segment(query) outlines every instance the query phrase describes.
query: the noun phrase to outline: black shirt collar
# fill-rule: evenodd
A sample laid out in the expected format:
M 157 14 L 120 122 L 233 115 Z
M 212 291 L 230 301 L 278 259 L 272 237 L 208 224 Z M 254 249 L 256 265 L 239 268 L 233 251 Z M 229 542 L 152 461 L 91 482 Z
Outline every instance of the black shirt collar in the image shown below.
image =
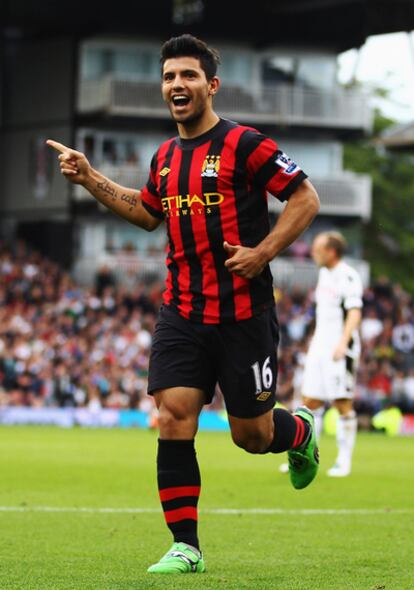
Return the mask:
M 235 123 L 226 119 L 220 118 L 218 122 L 211 128 L 207 131 L 200 135 L 194 138 L 188 139 L 181 138 L 180 136 L 176 136 L 176 144 L 182 149 L 192 149 L 201 145 L 207 141 L 211 141 L 221 134 L 224 130 L 234 126 Z

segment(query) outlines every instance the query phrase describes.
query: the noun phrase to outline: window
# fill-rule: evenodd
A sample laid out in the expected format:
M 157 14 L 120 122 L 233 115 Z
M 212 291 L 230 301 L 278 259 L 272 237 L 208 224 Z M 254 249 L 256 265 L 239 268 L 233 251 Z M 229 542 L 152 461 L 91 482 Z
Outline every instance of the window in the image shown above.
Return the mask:
M 272 84 L 283 83 L 294 83 L 296 79 L 297 61 L 294 57 L 280 56 L 282 57 L 275 57 L 267 58 L 262 61 L 262 79 L 264 83 Z
M 113 132 L 94 129 L 79 129 L 76 144 L 78 149 L 87 155 L 88 159 L 97 167 L 103 164 L 118 166 L 123 166 L 128 164 L 135 168 L 140 170 L 147 175 L 152 156 L 164 138 L 163 134 L 147 133 L 133 133 Z
M 152 81 L 158 81 L 160 76 L 158 51 L 154 49 L 131 44 L 125 45 L 108 43 L 108 45 L 85 45 L 81 53 L 81 62 L 80 66 L 81 76 L 82 80 L 96 80 L 101 78 L 106 74 L 111 74 L 117 78 L 126 79 Z
M 301 140 L 300 142 L 288 139 L 279 138 L 279 145 L 305 172 L 312 176 L 320 178 L 328 178 L 342 171 L 342 146 L 337 142 L 322 141 L 314 142 Z
M 243 86 L 249 83 L 251 79 L 252 65 L 250 56 L 232 52 L 221 51 L 221 64 L 218 70 L 218 75 L 223 81 L 225 85 L 239 85 Z
M 81 75 L 82 79 L 89 80 L 99 79 L 106 74 L 112 71 L 112 52 L 109 50 L 94 48 L 88 48 L 82 52 L 81 67 Z
M 297 78 L 308 86 L 328 90 L 333 88 L 336 82 L 336 65 L 335 56 L 320 56 L 304 55 L 298 62 Z
M 299 55 L 279 55 L 266 57 L 262 60 L 261 67 L 261 73 L 262 81 L 266 84 L 292 84 L 304 86 L 312 88 L 328 90 L 334 88 L 336 81 L 336 59 L 334 55 L 317 55 L 304 53 Z

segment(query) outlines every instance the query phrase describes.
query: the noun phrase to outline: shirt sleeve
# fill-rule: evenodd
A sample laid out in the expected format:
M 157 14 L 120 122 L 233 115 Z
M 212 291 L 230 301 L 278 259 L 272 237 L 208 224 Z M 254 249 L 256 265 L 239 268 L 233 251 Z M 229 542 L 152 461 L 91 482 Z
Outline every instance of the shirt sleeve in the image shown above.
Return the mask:
M 246 164 L 249 177 L 253 183 L 261 186 L 281 201 L 287 200 L 290 196 L 307 177 L 307 175 L 286 153 L 282 151 L 274 140 L 257 132 L 248 131 L 245 142 L 248 146 L 247 150 L 248 154 Z
M 144 207 L 153 217 L 160 219 L 164 219 L 164 213 L 161 198 L 158 192 L 156 184 L 157 156 L 157 153 L 152 158 L 148 180 L 145 186 L 141 190 L 141 200 Z
M 349 269 L 346 273 L 344 277 L 343 294 L 343 304 L 345 309 L 348 310 L 354 308 L 362 308 L 363 304 L 363 287 L 361 279 L 357 272 L 353 269 Z

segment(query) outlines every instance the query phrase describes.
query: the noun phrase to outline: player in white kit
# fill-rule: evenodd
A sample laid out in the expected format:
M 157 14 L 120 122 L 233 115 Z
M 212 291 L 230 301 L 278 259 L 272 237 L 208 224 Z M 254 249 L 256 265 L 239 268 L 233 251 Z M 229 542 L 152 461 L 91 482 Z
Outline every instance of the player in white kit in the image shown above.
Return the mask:
M 357 427 L 357 419 L 353 407 L 354 385 L 356 368 L 360 354 L 360 342 L 358 330 L 361 320 L 362 297 L 363 289 L 361 280 L 357 272 L 342 260 L 346 245 L 343 236 L 337 232 L 324 232 L 315 238 L 312 248 L 312 257 L 320 268 L 318 281 L 315 293 L 316 311 L 316 322 L 315 331 L 306 357 L 302 388 L 303 402 L 311 409 L 316 410 L 319 434 L 322 428 L 322 419 L 325 403 L 332 403 L 338 409 L 337 438 L 338 453 L 335 465 L 328 471 L 328 475 L 336 477 L 346 476 L 350 474 Z
M 338 454 L 334 466 L 328 471 L 328 475 L 334 477 L 345 477 L 351 472 L 352 456 L 357 430 L 357 420 L 353 405 L 355 372 L 360 354 L 360 342 L 358 330 L 361 320 L 362 297 L 363 289 L 361 280 L 357 272 L 342 259 L 346 246 L 343 236 L 338 232 L 324 232 L 316 236 L 312 246 L 312 257 L 320 268 L 318 281 L 315 293 L 316 311 L 316 323 L 314 332 L 306 358 L 302 386 L 303 403 L 314 412 L 316 433 L 318 438 L 322 429 L 323 414 L 327 404 L 332 404 L 338 409 L 337 438 Z M 286 471 L 284 463 L 280 469 Z

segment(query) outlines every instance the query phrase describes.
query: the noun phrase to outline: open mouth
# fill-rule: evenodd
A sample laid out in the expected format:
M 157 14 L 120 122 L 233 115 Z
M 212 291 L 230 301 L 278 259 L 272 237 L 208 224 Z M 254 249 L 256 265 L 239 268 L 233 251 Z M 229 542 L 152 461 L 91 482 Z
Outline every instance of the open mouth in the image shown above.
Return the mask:
M 172 99 L 174 106 L 179 107 L 183 107 L 190 103 L 190 98 L 184 95 L 175 95 Z

